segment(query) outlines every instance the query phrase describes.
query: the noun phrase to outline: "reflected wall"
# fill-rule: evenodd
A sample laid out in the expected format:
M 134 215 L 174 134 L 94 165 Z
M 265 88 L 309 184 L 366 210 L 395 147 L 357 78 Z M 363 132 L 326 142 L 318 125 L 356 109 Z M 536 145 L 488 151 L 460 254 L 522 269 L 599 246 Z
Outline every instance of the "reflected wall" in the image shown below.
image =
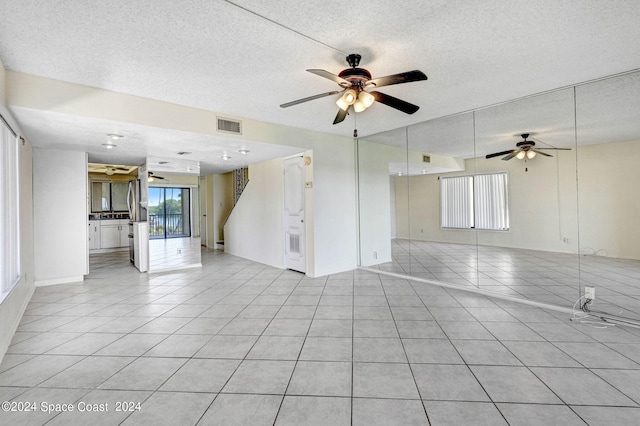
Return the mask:
M 483 289 L 491 292 L 568 307 L 583 302 L 584 286 L 594 286 L 598 296 L 589 307 L 613 314 L 640 318 L 640 225 L 636 219 L 640 210 L 640 199 L 637 187 L 640 175 L 640 73 L 633 72 L 430 121 L 367 137 L 358 141 L 360 228 L 360 264 L 364 266 L 440 282 Z M 473 217 L 470 224 L 451 226 L 443 218 L 452 213 L 443 208 L 443 191 L 443 179 L 467 180 L 468 202 L 452 204 L 454 211 L 467 211 L 470 203 Z M 487 185 L 501 174 L 505 181 L 504 195 L 508 224 L 493 225 L 479 216 L 494 215 L 501 204 L 493 201 L 498 187 Z

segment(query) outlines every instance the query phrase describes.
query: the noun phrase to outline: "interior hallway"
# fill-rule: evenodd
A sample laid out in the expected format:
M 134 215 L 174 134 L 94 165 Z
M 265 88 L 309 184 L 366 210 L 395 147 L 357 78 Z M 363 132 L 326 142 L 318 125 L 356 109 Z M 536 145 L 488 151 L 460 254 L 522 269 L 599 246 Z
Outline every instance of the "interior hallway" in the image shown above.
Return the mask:
M 0 412 L 0 424 L 57 425 L 81 424 L 356 425 L 564 424 L 636 424 L 640 414 L 640 329 L 616 327 L 601 329 L 570 322 L 569 315 L 358 270 L 316 279 L 227 255 L 220 251 L 202 250 L 202 268 L 162 274 L 141 274 L 116 256 L 129 256 L 127 252 L 115 253 L 94 268 L 85 282 L 37 288 L 0 368 L 0 400 L 58 403 L 108 403 L 108 412 Z M 117 401 L 133 402 L 132 411 L 115 411 Z

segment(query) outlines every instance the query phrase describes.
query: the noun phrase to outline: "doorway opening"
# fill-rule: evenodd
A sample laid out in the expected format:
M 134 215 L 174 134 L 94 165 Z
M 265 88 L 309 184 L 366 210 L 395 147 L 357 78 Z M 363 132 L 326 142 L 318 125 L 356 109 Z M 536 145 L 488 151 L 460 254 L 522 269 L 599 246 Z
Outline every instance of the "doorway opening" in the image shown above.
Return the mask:
M 159 187 L 149 187 L 148 211 L 149 233 L 150 239 L 182 238 L 191 236 L 190 209 L 190 188 Z

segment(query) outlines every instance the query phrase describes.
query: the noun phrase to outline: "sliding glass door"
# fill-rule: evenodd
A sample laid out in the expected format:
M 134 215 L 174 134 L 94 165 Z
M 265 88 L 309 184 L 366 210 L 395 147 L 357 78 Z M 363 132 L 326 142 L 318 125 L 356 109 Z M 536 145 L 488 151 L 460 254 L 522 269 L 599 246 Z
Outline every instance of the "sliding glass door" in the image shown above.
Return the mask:
M 151 239 L 164 238 L 190 237 L 190 190 L 186 188 L 156 187 L 149 187 L 149 231 Z

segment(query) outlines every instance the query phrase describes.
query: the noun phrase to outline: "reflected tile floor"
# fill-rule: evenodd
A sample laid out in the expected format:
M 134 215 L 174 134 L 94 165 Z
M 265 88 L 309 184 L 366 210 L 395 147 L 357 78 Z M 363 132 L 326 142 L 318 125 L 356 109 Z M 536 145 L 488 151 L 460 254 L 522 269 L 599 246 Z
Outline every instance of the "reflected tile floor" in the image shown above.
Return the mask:
M 128 265 L 127 253 L 92 259 L 92 274 L 83 282 L 37 288 L 0 367 L 0 399 L 23 412 L 0 411 L 0 424 L 51 425 L 394 425 L 444 425 L 637 424 L 640 417 L 640 329 L 619 327 L 599 329 L 571 322 L 568 315 L 464 292 L 358 270 L 314 279 L 296 272 L 277 269 L 212 250 L 202 250 L 202 268 L 159 274 L 141 274 Z M 63 411 L 63 404 L 71 404 L 73 411 Z
M 392 243 L 392 261 L 371 267 L 386 272 L 390 272 L 467 287 L 478 287 L 485 290 L 502 294 L 570 308 L 575 304 L 584 286 L 596 287 L 596 299 L 592 305 L 592 310 L 640 321 L 640 261 L 611 258 L 600 256 L 579 256 L 571 254 L 487 246 L 481 246 L 412 240 L 394 239 Z

